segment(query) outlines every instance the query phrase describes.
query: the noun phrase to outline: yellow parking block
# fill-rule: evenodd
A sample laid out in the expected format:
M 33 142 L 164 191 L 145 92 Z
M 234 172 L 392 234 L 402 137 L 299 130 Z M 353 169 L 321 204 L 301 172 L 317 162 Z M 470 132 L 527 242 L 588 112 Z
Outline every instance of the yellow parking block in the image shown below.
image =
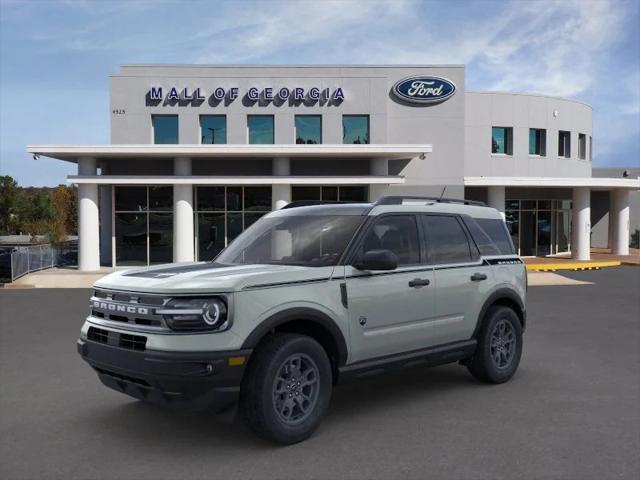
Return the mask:
M 546 263 L 527 263 L 525 268 L 529 271 L 545 271 L 568 270 L 587 270 L 598 269 L 606 267 L 613 267 L 622 265 L 620 261 L 604 261 L 582 262 L 568 262 Z

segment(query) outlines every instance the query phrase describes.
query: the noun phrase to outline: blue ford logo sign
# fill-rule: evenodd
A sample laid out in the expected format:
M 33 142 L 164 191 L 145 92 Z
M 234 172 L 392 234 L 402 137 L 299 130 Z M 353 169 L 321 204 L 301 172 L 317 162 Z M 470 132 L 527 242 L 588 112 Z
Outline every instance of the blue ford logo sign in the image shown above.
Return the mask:
M 427 76 L 416 76 L 403 79 L 399 81 L 393 86 L 392 91 L 399 99 L 412 103 L 424 104 L 440 102 L 449 98 L 455 93 L 456 87 L 454 83 L 444 78 Z

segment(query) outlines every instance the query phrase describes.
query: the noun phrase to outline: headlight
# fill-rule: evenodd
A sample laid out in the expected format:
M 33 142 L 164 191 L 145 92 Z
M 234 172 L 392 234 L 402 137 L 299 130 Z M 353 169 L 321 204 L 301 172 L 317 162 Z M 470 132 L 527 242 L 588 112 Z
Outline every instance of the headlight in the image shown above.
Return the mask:
M 176 298 L 172 299 L 160 309 L 156 310 L 156 314 L 162 314 L 170 329 L 179 331 L 199 331 L 203 330 L 222 331 L 227 329 L 230 325 L 228 318 L 227 305 L 224 299 L 220 297 L 213 297 L 209 298 Z

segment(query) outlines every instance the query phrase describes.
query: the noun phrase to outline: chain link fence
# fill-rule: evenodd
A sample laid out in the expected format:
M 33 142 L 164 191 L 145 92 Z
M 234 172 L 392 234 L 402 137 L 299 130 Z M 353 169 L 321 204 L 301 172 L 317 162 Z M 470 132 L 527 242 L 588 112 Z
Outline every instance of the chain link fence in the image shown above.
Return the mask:
M 29 273 L 57 266 L 73 265 L 77 264 L 77 242 L 66 242 L 56 246 L 49 244 L 35 245 L 23 247 L 15 247 L 8 251 L 5 250 L 0 257 L 0 279 L 4 278 L 12 282 L 21 277 Z

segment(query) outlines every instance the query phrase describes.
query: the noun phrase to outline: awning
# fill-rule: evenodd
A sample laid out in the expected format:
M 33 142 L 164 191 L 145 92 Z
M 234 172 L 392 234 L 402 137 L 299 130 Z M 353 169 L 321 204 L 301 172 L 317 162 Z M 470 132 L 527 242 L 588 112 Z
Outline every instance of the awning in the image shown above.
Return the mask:
M 497 186 L 514 187 L 558 187 L 562 188 L 587 187 L 598 190 L 619 189 L 640 189 L 640 178 L 611 178 L 589 177 L 464 177 L 464 186 L 483 187 Z
M 406 179 L 402 176 L 277 176 L 176 176 L 130 175 L 126 176 L 116 175 L 74 176 L 67 176 L 67 182 L 74 184 L 102 184 L 125 185 L 171 185 L 175 184 L 190 185 L 194 184 L 199 185 L 272 185 L 276 184 L 287 185 L 365 185 L 378 184 L 382 185 L 403 184 Z
M 309 145 L 296 144 L 286 145 L 241 145 L 223 144 L 211 145 L 189 144 L 162 145 L 136 144 L 129 145 L 119 144 L 110 144 L 108 145 L 27 145 L 27 151 L 34 155 L 44 156 L 76 163 L 79 158 L 88 157 L 98 159 L 134 158 L 139 159 L 176 158 L 180 157 L 195 158 L 328 158 L 336 159 L 343 158 L 369 158 L 408 159 L 428 154 L 432 151 L 432 144 L 331 144 Z

